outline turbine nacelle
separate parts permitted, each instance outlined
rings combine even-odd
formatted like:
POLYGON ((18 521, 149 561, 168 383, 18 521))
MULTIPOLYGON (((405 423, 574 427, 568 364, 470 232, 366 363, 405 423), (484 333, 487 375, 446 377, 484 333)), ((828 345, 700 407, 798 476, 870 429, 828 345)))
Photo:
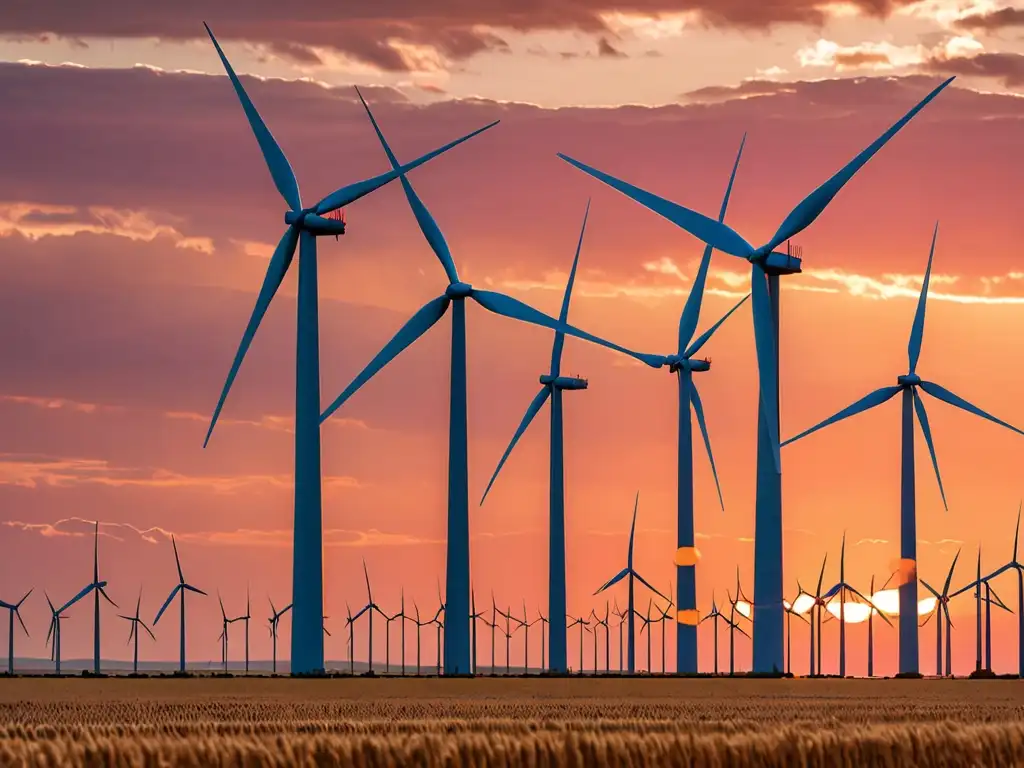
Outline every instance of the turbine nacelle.
POLYGON ((903 387, 911 387, 920 385, 923 382, 919 375, 912 373, 907 373, 909 374, 902 375, 897 378, 897 383, 903 387))
POLYGON ((473 294, 473 288, 470 284, 459 281, 449 284, 445 291, 445 296, 450 299, 454 300, 459 299, 463 299, 469 297, 473 294))
POLYGON ((588 380, 583 378, 563 376, 553 376, 549 374, 544 374, 539 377, 540 384, 550 387, 555 390, 584 390, 588 388, 588 380))
POLYGON ((783 252, 773 251, 766 254, 755 251, 748 259, 751 263, 761 264, 766 273, 774 275, 786 275, 801 273, 801 259, 783 252))
POLYGON ((691 359, 677 354, 666 357, 666 363, 669 367, 670 373, 676 373, 682 370, 688 370, 692 372, 705 372, 710 370, 711 364, 710 359, 691 359))
POLYGON ((315 208, 308 208, 300 211, 288 211, 284 218, 286 224, 293 226, 317 236, 338 235, 346 234, 346 222, 320 216, 315 213, 315 208))

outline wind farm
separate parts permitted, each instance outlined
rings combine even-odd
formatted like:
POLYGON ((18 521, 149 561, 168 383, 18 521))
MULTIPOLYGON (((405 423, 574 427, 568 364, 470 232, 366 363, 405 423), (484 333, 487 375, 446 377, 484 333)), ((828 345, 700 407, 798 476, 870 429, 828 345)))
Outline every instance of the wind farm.
MULTIPOLYGON (((65 18, 45 45, 84 44, 64 61, 26 47, 39 21, 11 33, 0 88, 11 99, 12 157, 0 158, 0 185, 19 180, 0 201, 0 256, 11 266, 0 313, 16 311, 0 395, 7 445, 0 452, 2 591, 8 638, 0 701, 16 726, 0 736, 0 753, 29 756, 49 739, 61 764, 83 764, 95 739, 148 764, 203 764, 234 737, 243 763, 268 766, 315 753, 327 764, 430 759, 499 766, 527 753, 547 764, 621 762, 712 764, 727 751, 742 763, 823 765, 840 753, 859 765, 889 759, 929 764, 1024 762, 1024 732, 1015 723, 1024 695, 995 679, 1024 679, 1024 561, 1020 560, 1021 353, 1024 292, 1012 245, 1024 235, 1011 209, 1022 170, 1010 129, 1023 119, 1014 83, 955 60, 987 48, 998 10, 951 11, 939 22, 954 38, 921 31, 915 61, 826 40, 728 85, 687 69, 673 99, 651 101, 657 78, 638 79, 635 102, 609 77, 607 103, 582 76, 566 102, 563 74, 650 68, 673 53, 663 40, 707 36, 711 13, 574 8, 571 24, 552 15, 540 44, 531 12, 465 27, 438 9, 429 35, 419 14, 385 29, 376 17, 334 29, 304 8, 271 31, 225 12, 153 35, 158 53, 126 26, 109 51, 65 18), (531 102, 500 85, 488 57, 500 53, 531 102), (112 85, 91 113, 77 102, 100 70, 112 85), (54 117, 34 111, 21 92, 39 92, 54 117), (143 64, 114 65, 134 45, 143 64), (900 423, 882 413, 900 395, 900 423)), ((921 24, 922 8, 878 11, 873 23, 921 24)), ((832 24, 848 24, 834 7, 813 8, 832 24)), ((775 40, 778 9, 761 9, 775 40)))

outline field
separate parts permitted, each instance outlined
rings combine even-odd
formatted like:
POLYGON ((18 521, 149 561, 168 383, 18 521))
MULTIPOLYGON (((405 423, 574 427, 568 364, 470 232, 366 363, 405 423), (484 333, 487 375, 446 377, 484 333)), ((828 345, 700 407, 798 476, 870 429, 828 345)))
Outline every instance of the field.
POLYGON ((1024 685, 1017 681, 917 680, 594 679, 347 679, 301 680, 257 678, 137 679, 0 678, 0 766, 453 766, 798 766, 1001 766, 1024 765, 1024 685))

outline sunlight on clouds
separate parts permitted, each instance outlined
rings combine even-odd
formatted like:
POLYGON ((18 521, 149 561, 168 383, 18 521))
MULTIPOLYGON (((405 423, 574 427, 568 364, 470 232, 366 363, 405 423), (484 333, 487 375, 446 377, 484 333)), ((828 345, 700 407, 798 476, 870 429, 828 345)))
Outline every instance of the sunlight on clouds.
POLYGON ((792 605, 792 612, 803 615, 809 612, 815 602, 814 598, 810 595, 806 593, 801 593, 795 600, 792 605))
POLYGON ((437 73, 446 71, 448 67, 448 61, 435 47, 428 45, 418 45, 394 38, 387 39, 387 45, 396 51, 408 69, 414 72, 437 73))
POLYGON ((176 247, 190 249, 209 254, 214 252, 212 238, 186 236, 173 226, 156 222, 150 212, 97 206, 89 206, 83 209, 77 207, 26 202, 0 204, 0 237, 17 234, 30 240, 38 240, 45 237, 69 237, 84 233, 116 236, 135 241, 151 242, 162 236, 171 239, 176 247))
POLYGON ((1002 8, 1002 3, 991 0, 921 0, 898 8, 894 11, 898 14, 933 21, 945 27, 951 27, 957 20, 971 15, 991 13, 1002 8))
POLYGON ((830 40, 818 39, 814 45, 799 49, 794 55, 802 67, 826 67, 841 71, 856 69, 884 70, 913 65, 922 63, 926 57, 926 49, 922 46, 898 46, 888 42, 866 42, 851 46, 842 46, 830 40))
MULTIPOLYGON (((843 604, 844 619, 846 623, 851 624, 866 622, 873 610, 869 605, 863 603, 847 600, 843 604)), ((829 613, 836 618, 840 618, 840 605, 838 599, 829 603, 826 607, 829 613)))

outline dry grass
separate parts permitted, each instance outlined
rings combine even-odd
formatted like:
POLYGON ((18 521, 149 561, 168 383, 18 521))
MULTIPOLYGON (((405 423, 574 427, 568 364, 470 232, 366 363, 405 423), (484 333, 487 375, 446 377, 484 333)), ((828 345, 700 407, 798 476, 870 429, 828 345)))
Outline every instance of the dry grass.
POLYGON ((360 680, 176 679, 24 679, 0 680, 0 765, 89 766, 493 766, 743 766, 1024 765, 1024 690, 1017 681, 643 680, 432 680, 360 680))

